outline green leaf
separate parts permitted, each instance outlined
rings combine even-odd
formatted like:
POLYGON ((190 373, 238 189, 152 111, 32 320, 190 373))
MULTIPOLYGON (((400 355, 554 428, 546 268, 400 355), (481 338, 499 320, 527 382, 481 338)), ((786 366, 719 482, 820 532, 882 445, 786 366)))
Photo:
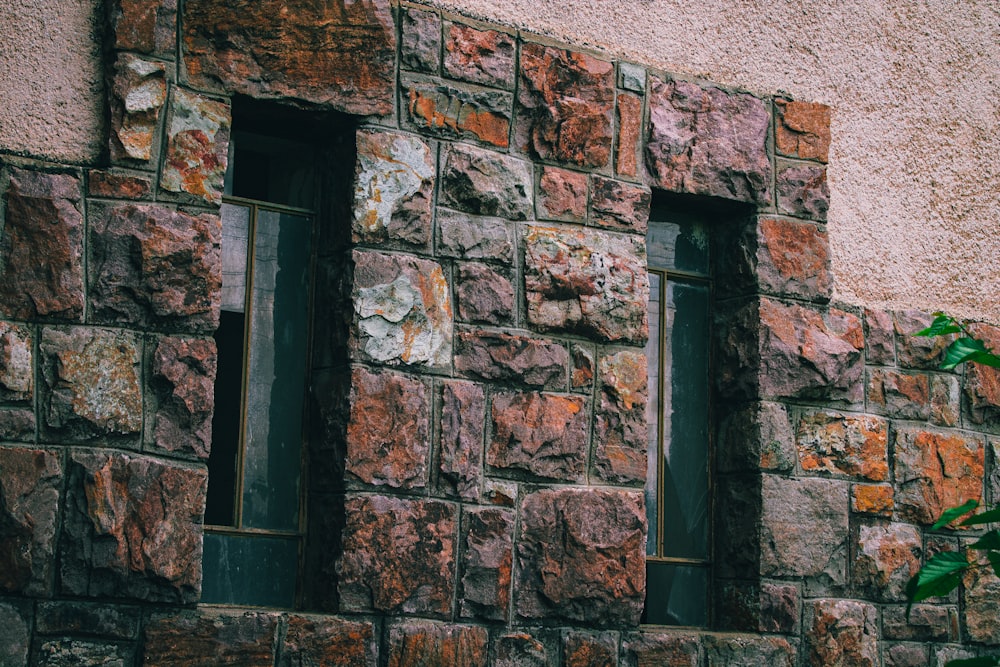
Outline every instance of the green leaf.
POLYGON ((963 337, 952 342, 946 350, 944 359, 940 367, 945 370, 953 369, 960 364, 969 361, 978 361, 987 365, 992 365, 984 361, 979 361, 979 359, 985 359, 988 361, 991 354, 982 340, 963 337))
POLYGON ((920 331, 916 332, 911 335, 918 336, 931 337, 935 336, 946 335, 959 332, 962 329, 954 324, 955 320, 951 317, 942 313, 943 314, 937 314, 934 320, 930 326, 920 331))
POLYGON ((995 667, 1000 665, 1000 656, 985 656, 981 657, 967 659, 953 660, 946 663, 946 667, 995 667))
POLYGON ((958 518, 968 513, 978 507, 978 500, 971 499, 959 506, 950 508, 944 511, 932 527, 932 530, 938 530, 949 524, 958 518))
MULTIPOLYGON (((943 552, 937 554, 929 560, 913 578, 907 583, 906 592, 910 604, 932 597, 946 595, 957 587, 961 579, 961 573, 971 567, 964 553, 954 552, 943 552)), ((907 614, 910 612, 908 604, 907 614)))
POLYGON ((1000 522, 1000 507, 996 507, 989 510, 972 516, 962 521, 959 525, 964 526, 972 526, 985 524, 989 523, 1000 522))
POLYGON ((996 530, 991 530, 983 535, 979 540, 969 546, 970 549, 996 551, 1000 549, 1000 533, 996 530))
POLYGON ((990 563, 995 574, 1000 578, 1000 553, 992 551, 987 553, 987 557, 990 563))
POLYGON ((987 366, 996 368, 1000 368, 1000 356, 991 352, 986 352, 984 353, 980 353, 970 360, 976 363, 987 366))

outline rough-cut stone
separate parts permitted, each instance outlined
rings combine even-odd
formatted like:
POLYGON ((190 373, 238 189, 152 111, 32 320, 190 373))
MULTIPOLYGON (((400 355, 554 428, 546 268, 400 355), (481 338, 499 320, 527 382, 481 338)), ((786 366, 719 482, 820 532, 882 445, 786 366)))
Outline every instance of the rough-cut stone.
POLYGON ((342 667, 376 667, 376 644, 373 624, 369 621, 356 621, 327 616, 321 617, 290 615, 287 621, 287 626, 278 667, 300 667, 306 665, 326 665, 342 667))
POLYGON ((16 324, 0 321, 0 401, 18 403, 32 400, 34 384, 34 368, 33 337, 30 329, 16 324))
POLYGON ((183 36, 184 67, 189 81, 196 87, 245 94, 255 98, 294 99, 355 115, 386 115, 393 111, 394 67, 396 44, 395 29, 389 0, 358 2, 351 0, 335 0, 318 5, 310 0, 191 0, 184 3, 183 36))
MULTIPOLYGON (((968 401, 970 418, 973 423, 978 424, 997 422, 1000 417, 1000 369, 973 363, 967 364, 964 390, 968 401)), ((993 350, 1000 350, 1000 328, 977 323, 972 329, 973 334, 985 342, 987 347, 993 350)))
POLYGON ((804 159, 812 159, 827 163, 830 141, 830 108, 823 104, 777 99, 775 103, 776 107, 776 125, 775 146, 777 152, 786 156, 804 159))
POLYGON ((822 599, 810 603, 805 610, 805 664, 811 667, 876 667, 880 666, 878 639, 878 612, 873 605, 851 600, 822 599))
POLYGON ((55 563, 55 541, 62 484, 62 467, 58 452, 38 449, 0 448, 0 557, 0 592, 37 596, 45 595, 51 592, 51 576, 55 563))
POLYGON ((958 616, 956 608, 917 603, 908 610, 905 605, 895 606, 884 606, 883 611, 883 636, 888 639, 935 641, 955 641, 958 637, 958 616))
POLYGON ((618 128, 615 169, 618 176, 635 179, 638 175, 638 158, 640 150, 642 115, 642 101, 640 97, 626 93, 619 93, 617 100, 617 118, 618 128))
POLYGON ((609 632, 597 633, 589 633, 569 631, 564 634, 562 643, 563 649, 563 666, 568 667, 616 667, 618 663, 617 638, 614 634, 609 632))
POLYGON ((545 165, 541 167, 537 196, 537 218, 542 219, 563 220, 577 222, 582 222, 586 219, 588 202, 588 179, 586 174, 545 165))
POLYGON ((485 393, 481 385, 459 380, 449 380, 442 383, 441 394, 440 425, 438 430, 440 459, 439 467, 441 484, 446 493, 471 501, 478 499, 483 475, 482 470, 485 424, 485 393))
POLYGON ((586 390, 592 386, 595 373, 594 353, 590 348, 577 344, 573 344, 571 352, 572 362, 570 384, 572 389, 586 390))
POLYGON ((970 499, 981 501, 983 496, 984 444, 982 439, 956 432, 937 432, 909 426, 898 426, 895 431, 895 474, 896 488, 895 501, 897 514, 902 520, 927 525, 933 524, 945 509, 959 505, 970 499))
POLYGON ((196 612, 175 612, 153 617, 145 626, 143 664, 147 667, 208 667, 226 664, 238 664, 247 667, 270 667, 273 663, 274 645, 276 641, 278 614, 248 611, 241 614, 231 611, 204 610, 196 612))
POLYGON ((437 12, 421 10, 413 7, 407 7, 401 14, 401 28, 400 55, 401 63, 404 68, 422 72, 437 73, 441 63, 441 20, 437 12))
POLYGON ((89 640, 71 639, 58 639, 41 642, 37 650, 37 660, 34 664, 44 667, 60 667, 64 665, 71 665, 75 667, 131 667, 131 650, 125 646, 89 640))
POLYGON ((352 237, 354 242, 379 244, 387 241, 403 243, 408 246, 427 249, 431 239, 432 203, 435 180, 434 157, 429 146, 419 138, 392 132, 363 130, 356 133, 356 157, 352 237))
POLYGON ((511 93, 492 90, 470 90, 451 86, 432 80, 428 81, 408 77, 403 80, 403 95, 406 101, 405 108, 407 125, 418 131, 440 137, 472 139, 500 148, 508 148, 513 97, 511 93))
POLYGON ((148 199, 152 191, 152 180, 150 176, 142 174, 129 174, 103 170, 90 170, 88 174, 88 191, 91 196, 96 197, 137 200, 148 199))
POLYGON ((79 321, 83 313, 83 224, 79 178, 66 174, 48 174, 40 172, 14 169, 11 173, 6 199, 6 218, 0 233, 0 317, 24 320, 40 317, 79 321))
POLYGON ((635 633, 623 642, 623 654, 631 661, 626 663, 638 667, 700 667, 701 663, 700 658, 699 637, 671 632, 653 632, 635 633))
POLYGON ((933 375, 930 379, 930 421, 938 426, 953 427, 958 425, 960 414, 960 391, 958 378, 950 375, 933 375))
POLYGON ((149 161, 152 157, 155 138, 159 123, 159 117, 167 97, 166 67, 164 63, 142 59, 127 52, 118 55, 111 87, 111 138, 110 145, 111 155, 114 160, 126 160, 149 161))
POLYGON ((891 524, 862 525, 858 526, 857 548, 852 573, 855 589, 864 593, 868 597, 883 601, 901 601, 905 599, 904 589, 908 580, 919 571, 922 542, 919 528, 906 524, 891 523, 891 524))
POLYGON ((886 517, 891 517, 894 509, 894 488, 890 485, 856 484, 852 486, 851 506, 852 511, 862 514, 867 514, 886 517))
POLYGON ((131 332, 80 328, 65 330, 46 328, 42 332, 41 349, 45 389, 43 397, 44 422, 48 433, 67 439, 80 440, 108 434, 119 434, 131 437, 139 434, 142 424, 142 392, 140 382, 141 355, 137 336, 131 332))
POLYGON ((524 233, 524 269, 528 322, 542 331, 563 331, 596 337, 603 341, 644 344, 648 333, 647 324, 648 281, 645 264, 645 239, 613 235, 604 231, 529 226, 524 233))
POLYGON ((198 601, 201 587, 202 523, 208 474, 205 470, 189 468, 147 457, 78 449, 70 454, 68 498, 60 548, 60 582, 63 591, 72 595, 127 597, 145 601, 189 604, 198 601))
POLYGON ((721 472, 742 472, 760 469, 787 472, 794 467, 796 460, 795 438, 786 407, 779 403, 764 402, 752 404, 733 413, 722 420, 719 428, 716 449, 716 461, 721 472))
POLYGON ((493 396, 492 407, 493 437, 486 454, 486 462, 497 469, 522 470, 538 476, 566 481, 580 481, 586 465, 589 418, 586 400, 582 397, 557 395, 538 392, 502 393, 493 396))
POLYGON ((30 408, 21 408, 17 407, 9 408, 0 408, 0 440, 12 442, 34 442, 36 423, 35 412, 30 408))
POLYGON ((355 322, 352 334, 352 346, 366 359, 391 365, 405 364, 443 367, 451 363, 453 319, 450 290, 441 266, 433 261, 412 257, 371 252, 353 251, 354 268, 353 299, 355 322))
POLYGON ((521 49, 518 95, 517 143, 519 147, 544 160, 554 160, 591 168, 603 168, 609 165, 612 141, 612 116, 614 105, 614 64, 587 54, 527 42, 521 49))
POLYGON ((594 472, 599 479, 614 484, 626 485, 645 482, 647 467, 646 449, 649 435, 649 428, 646 416, 647 390, 647 367, 645 354, 637 351, 621 351, 601 358, 599 364, 600 391, 598 408, 595 417, 595 437, 597 445, 594 457, 594 472))
POLYGON ((927 646, 922 644, 914 644, 887 642, 883 642, 883 667, 925 667, 932 664, 929 660, 927 646))
POLYGON ((982 552, 969 552, 970 560, 974 560, 978 566, 968 569, 963 576, 964 596, 963 616, 968 637, 971 641, 995 646, 1000 645, 1000 627, 996 621, 1000 614, 1000 579, 995 574, 991 565, 982 552))
POLYGON ((566 387, 569 356, 565 346, 552 341, 525 336, 477 330, 460 330, 456 337, 455 367, 459 372, 478 379, 520 382, 524 384, 550 389, 557 389, 566 387))
POLYGON ((714 196, 756 203, 767 203, 770 197, 771 166, 766 146, 771 117, 764 102, 748 93, 730 93, 714 87, 702 87, 695 83, 650 77, 649 134, 646 146, 646 162, 656 185, 671 191, 714 196))
POLYGON ((703 638, 706 654, 706 664, 710 667, 722 667, 732 665, 767 665, 777 667, 793 667, 798 664, 796 648, 786 639, 781 637, 719 636, 707 635, 703 638))
POLYGON ((26 609, 19 609, 16 603, 0 602, 0 664, 15 666, 28 664, 28 653, 30 646, 30 620, 26 609))
POLYGON ((482 30, 456 23, 446 24, 445 34, 443 67, 445 75, 455 79, 506 89, 512 89, 514 80, 515 46, 516 41, 513 35, 494 30, 482 30))
POLYGON ((515 507, 518 496, 518 485, 513 482, 509 482, 501 480, 487 479, 484 484, 484 488, 482 498, 483 502, 490 505, 502 507, 515 507))
POLYGON ((459 144, 451 144, 443 152, 439 204, 472 214, 500 217, 511 220, 526 220, 532 215, 532 179, 530 167, 525 161, 476 147, 459 144))
POLYGON ((349 496, 345 502, 346 524, 343 534, 343 551, 337 566, 341 607, 345 611, 372 611, 440 616, 450 616, 455 585, 457 516, 454 506, 437 500, 416 500, 378 496, 349 496))
POLYGON ((133 639, 138 632, 140 615, 136 607, 125 607, 76 601, 55 601, 39 603, 36 618, 36 629, 38 633, 50 635, 68 634, 94 636, 111 639, 133 639))
POLYGON ((432 623, 424 621, 413 620, 399 622, 391 626, 388 633, 388 667, 410 667, 439 665, 453 667, 487 667, 489 637, 486 628, 447 624, 432 623))
POLYGON ((620 61, 618 67, 619 71, 618 84, 619 87, 636 93, 641 93, 645 92, 646 86, 646 71, 644 67, 637 64, 620 61))
POLYGON ((927 420, 930 415, 930 384, 928 375, 921 373, 902 372, 887 368, 874 368, 869 370, 866 392, 869 411, 899 419, 927 420))
POLYGON ((430 405, 428 388, 422 381, 391 372, 374 373, 362 368, 352 370, 350 415, 347 431, 345 470, 367 484, 397 488, 423 488, 427 482, 430 427, 430 405))
POLYGON ((88 252, 89 260, 91 319, 102 323, 208 332, 218 327, 222 288, 221 247, 221 223, 218 216, 209 214, 195 216, 156 205, 125 204, 106 209, 91 226, 88 252))
POLYGON ((953 661, 971 659, 979 657, 978 653, 972 648, 966 648, 954 646, 942 646, 930 645, 931 660, 927 664, 938 666, 942 666, 946 667, 953 661))
POLYGON ((828 301, 832 293, 833 280, 830 270, 829 244, 827 233, 815 225, 770 217, 759 219, 757 232, 758 246, 754 274, 762 291, 777 295, 823 301, 828 301))
POLYGON ((579 621, 595 627, 637 624, 642 609, 645 585, 645 560, 644 553, 646 522, 641 491, 627 491, 593 487, 585 489, 571 488, 541 490, 525 497, 522 503, 520 541, 517 547, 518 573, 515 607, 518 616, 524 619, 535 619, 579 621))
POLYGON ((217 353, 215 341, 211 339, 193 339, 167 337, 159 340, 153 354, 152 385, 156 398, 156 406, 152 421, 153 444, 158 448, 168 452, 190 454, 202 459, 208 459, 212 442, 212 420, 214 409, 214 385, 217 367, 217 353))
POLYGON ((892 313, 898 364, 900 368, 909 369, 937 370, 943 358, 944 351, 952 340, 953 336, 923 337, 914 336, 913 334, 929 326, 934 317, 921 311, 909 310, 892 313))
POLYGON ((228 104, 177 88, 173 88, 170 112, 167 124, 167 138, 166 153, 160 179, 160 190, 189 195, 199 202, 218 205, 222 198, 224 176, 227 166, 231 113, 228 104))
POLYGON ((640 234, 646 234, 651 202, 651 192, 647 187, 624 183, 595 175, 592 179, 593 185, 590 219, 592 224, 612 229, 619 229, 640 234))
POLYGON ((870 481, 886 481, 888 477, 888 425, 884 419, 866 415, 846 415, 824 411, 805 414, 798 423, 796 438, 800 464, 805 472, 822 472, 860 478, 870 481))
POLYGON ((549 663, 545 645, 527 632, 516 632, 503 635, 496 639, 496 659, 493 667, 548 667, 549 663))
POLYGON ((509 279, 485 265, 477 263, 460 264, 457 274, 456 297, 458 315, 461 320, 468 322, 476 322, 501 325, 511 322, 514 314, 514 287, 509 279))
POLYGON ((776 632, 788 634, 797 634, 799 630, 801 599, 800 591, 797 586, 789 584, 762 582, 760 586, 759 598, 760 612, 758 630, 764 632, 776 632))
POLYGON ((780 577, 803 577, 806 595, 812 595, 841 590, 846 583, 848 547, 848 485, 842 482, 814 479, 789 479, 765 474, 762 483, 762 526, 760 566, 761 575, 780 577))
POLYGON ((119 0, 111 4, 111 21, 114 33, 114 46, 119 50, 133 51, 171 58, 176 51, 177 0, 119 0))
POLYGON ((438 253, 442 256, 463 259, 488 259, 500 261, 509 264, 513 261, 515 244, 511 226, 502 219, 474 216, 445 209, 438 209, 438 253))
POLYGON ((891 314, 885 311, 870 309, 864 309, 864 331, 867 363, 881 365, 895 365, 894 327, 893 318, 891 314))
POLYGON ((463 513, 464 550, 462 584, 460 606, 462 616, 506 621, 508 617, 513 560, 514 513, 510 510, 487 508, 474 508, 463 513))
POLYGON ((814 165, 805 165, 793 164, 781 166, 777 169, 776 185, 778 209, 781 213, 815 220, 826 221, 830 196, 825 167, 814 165))

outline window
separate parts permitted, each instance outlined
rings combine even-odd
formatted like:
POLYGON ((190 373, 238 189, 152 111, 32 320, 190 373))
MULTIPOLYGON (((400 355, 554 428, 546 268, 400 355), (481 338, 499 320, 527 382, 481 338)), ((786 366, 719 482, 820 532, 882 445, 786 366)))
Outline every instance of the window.
POLYGON ((203 602, 288 608, 295 606, 303 542, 302 465, 309 344, 314 225, 312 212, 301 204, 311 205, 313 188, 308 147, 254 135, 233 134, 222 212, 223 287, 220 326, 216 333, 218 364, 203 557, 203 602))
POLYGON ((649 531, 647 545, 647 594, 643 623, 662 625, 705 626, 709 623, 709 591, 711 575, 710 502, 711 432, 710 340, 712 286, 708 226, 700 219, 655 198, 646 239, 650 287, 649 314, 647 422, 649 426, 648 466, 645 494, 649 531))

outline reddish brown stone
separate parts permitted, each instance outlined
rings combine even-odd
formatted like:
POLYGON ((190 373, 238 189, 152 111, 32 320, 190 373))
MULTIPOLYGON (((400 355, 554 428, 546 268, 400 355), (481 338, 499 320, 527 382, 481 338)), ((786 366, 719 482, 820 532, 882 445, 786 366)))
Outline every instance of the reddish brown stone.
POLYGON ((891 517, 894 509, 894 489, 891 485, 857 484, 852 486, 851 508, 854 512, 886 517, 891 517))
POLYGON ((564 346, 552 341, 524 336, 476 330, 458 331, 456 339, 455 368, 464 374, 479 379, 507 381, 514 381, 529 385, 551 389, 560 389, 566 386, 566 369, 569 362, 569 356, 564 346))
POLYGON ((81 319, 83 312, 83 222, 79 179, 67 174, 55 174, 13 169, 6 195, 6 218, 0 234, 0 317, 24 320, 40 317, 72 321, 81 319))
POLYGON ((101 323, 188 330, 194 332, 211 332, 218 327, 222 288, 221 251, 221 224, 218 216, 207 214, 194 216, 155 205, 124 204, 107 209, 91 224, 89 258, 91 319, 101 323))
POLYGON ((779 637, 730 636, 706 635, 703 641, 708 665, 767 665, 777 667, 793 667, 798 664, 796 649, 786 639, 779 637))
POLYGON ((548 667, 549 663, 545 644, 526 632, 515 632, 499 636, 496 641, 496 659, 494 667, 548 667))
POLYGON ((474 508, 463 513, 464 549, 461 602, 461 616, 506 621, 508 617, 513 560, 514 513, 509 510, 486 508, 474 508))
POLYGON ((191 0, 184 3, 183 36, 184 67, 190 82, 196 87, 249 95, 256 98, 296 99, 355 115, 384 115, 392 112, 394 86, 395 32, 389 0, 365 2, 338 0, 317 5, 309 0, 191 0))
POLYGON ((887 642, 883 642, 884 667, 925 667, 931 663, 929 659, 927 646, 922 644, 914 644, 887 642))
POLYGON ((444 49, 444 71, 446 76, 459 80, 507 89, 513 89, 514 72, 515 39, 512 35, 494 30, 481 30, 461 24, 451 23, 446 26, 444 49))
POLYGON ((245 667, 272 667, 279 616, 272 613, 247 611, 241 614, 217 610, 203 610, 196 612, 174 612, 153 617, 145 626, 143 665, 150 667, 212 667, 225 664, 238 664, 245 667))
POLYGON ((431 81, 423 81, 406 77, 403 81, 403 96, 407 100, 406 107, 408 124, 419 131, 444 138, 458 138, 473 139, 498 148, 507 148, 509 144, 509 134, 513 101, 512 94, 493 90, 466 90, 431 81))
POLYGON ((346 524, 343 534, 343 552, 337 566, 341 607, 345 611, 371 611, 450 616, 455 582, 456 539, 457 523, 455 508, 450 504, 434 500, 414 500, 381 496, 353 496, 345 502, 346 524))
POLYGON ((933 320, 933 316, 921 311, 910 310, 893 313, 893 321, 898 364, 902 369, 925 369, 934 370, 938 369, 943 358, 944 351, 952 340, 954 336, 926 337, 919 337, 912 334, 929 326, 933 320))
POLYGON ((486 453, 486 460, 489 465, 497 468, 522 470, 538 476, 569 481, 580 481, 586 462, 589 418, 586 401, 582 398, 536 392, 496 394, 492 404, 493 438, 486 453))
POLYGON ((190 604, 199 600, 201 585, 202 525, 208 472, 140 456, 97 451, 79 450, 71 452, 67 507, 60 550, 60 582, 63 591, 72 595, 125 597, 151 602, 190 604))
MULTIPOLYGON (((888 639, 935 641, 955 641, 958 637, 958 614, 956 608, 917 603, 908 608, 904 605, 883 607, 883 636, 888 639)), ((921 667, 927 663, 919 663, 921 667)))
POLYGON ((776 182, 778 210, 782 213, 820 221, 826 220, 830 197, 826 174, 826 168, 813 165, 793 165, 778 166, 776 182))
POLYGON ((202 459, 208 459, 212 442, 212 420, 214 408, 214 385, 217 367, 216 345, 214 339, 191 339, 168 337, 159 340, 153 353, 152 384, 157 401, 152 425, 154 446, 167 452, 190 454, 202 459))
POLYGON ((853 581, 856 590, 864 591, 866 598, 884 601, 905 601, 904 591, 907 581, 920 570, 922 547, 920 530, 909 524, 869 525, 863 524, 858 527, 857 549, 852 570, 853 581))
POLYGON ((62 483, 62 468, 59 454, 55 451, 0 447, 0 574, 0 592, 43 597, 51 592, 51 575, 55 566, 55 541, 62 483))
POLYGON ((588 348, 574 344, 572 348, 571 389, 587 389, 592 385, 595 372, 594 352, 588 348))
POLYGON ((953 427, 958 426, 960 413, 960 401, 959 378, 948 375, 932 375, 930 379, 930 421, 938 426, 953 427))
MULTIPOLYGON (((1000 644, 1000 627, 997 623, 997 619, 1000 615, 1000 582, 985 554, 980 551, 968 551, 969 560, 974 561, 977 566, 969 569, 963 574, 964 600, 965 604, 962 609, 965 628, 971 641, 984 643, 995 647, 1000 644)), ((968 540, 964 546, 968 546, 968 540)))
POLYGON ((583 53, 574 52, 527 42, 521 48, 518 122, 516 130, 518 146, 542 159, 566 162, 585 167, 601 168, 609 165, 612 141, 612 115, 614 99, 614 64, 583 53))
POLYGON ((776 99, 775 103, 777 116, 775 142, 777 152, 786 156, 807 159, 814 159, 824 163, 828 161, 828 154, 831 137, 830 132, 830 108, 825 104, 801 102, 782 99, 776 99))
POLYGON ((345 470, 367 484, 397 488, 422 488, 427 484, 430 420, 429 396, 426 385, 421 381, 393 372, 373 373, 361 367, 352 370, 350 415, 347 431, 345 470))
POLYGON ((533 214, 532 196, 533 182, 529 164, 522 160, 477 147, 460 144, 452 144, 443 149, 439 203, 470 214, 499 217, 510 220, 528 220, 533 214))
POLYGON ((111 5, 111 20, 114 33, 114 47, 121 50, 133 51, 171 58, 176 50, 177 0, 115 0, 111 5))
POLYGON ((519 579, 516 585, 515 610, 522 619, 579 621, 595 627, 637 624, 642 609, 645 584, 645 559, 644 552, 646 524, 641 491, 629 491, 600 488, 564 488, 538 491, 525 497, 522 503, 521 537, 517 550, 519 579))
POLYGON ((788 584, 763 582, 760 586, 759 598, 760 610, 759 624, 757 630, 764 632, 776 632, 788 634, 798 633, 799 627, 801 600, 800 592, 797 586, 788 584))
POLYGON ((691 635, 674 632, 663 632, 649 631, 635 634, 623 642, 624 654, 634 661, 635 667, 698 667, 700 663, 700 643, 698 637, 691 635))
POLYGON ((902 372, 891 369, 874 368, 869 371, 866 392, 869 409, 880 414, 885 414, 893 418, 925 420, 930 416, 929 380, 927 374, 902 372))
POLYGON ((401 44, 400 51, 401 63, 404 68, 438 74, 441 60, 441 18, 435 11, 425 11, 410 6, 401 12, 401 44))
POLYGON ((877 417, 845 415, 828 412, 806 413, 799 421, 796 437, 800 464, 805 472, 823 472, 862 478, 869 481, 886 481, 888 477, 888 426, 885 420, 877 417))
POLYGON ((91 170, 88 174, 88 191, 91 196, 134 200, 149 199, 152 189, 152 178, 145 175, 132 175, 102 170, 91 170))
POLYGON ((596 414, 595 435, 597 446, 594 458, 594 472, 601 480, 611 483, 624 485, 645 482, 647 463, 646 450, 649 432, 646 416, 647 388, 647 367, 645 355, 640 352, 622 351, 600 358, 599 373, 601 390, 599 407, 596 414))
POLYGON ((377 664, 374 628, 370 621, 355 621, 326 616, 312 616, 290 615, 287 621, 287 629, 280 654, 281 658, 277 663, 278 667, 298 667, 302 665, 325 665, 341 667, 373 667, 377 664))
POLYGON ((563 636, 563 667, 616 667, 618 663, 616 636, 608 632, 595 634, 569 631, 563 636))
MULTIPOLYGON (((982 365, 977 363, 967 364, 964 390, 969 403, 969 414, 972 421, 977 424, 982 424, 988 422, 996 422, 1000 417, 1000 369, 982 365)), ((1000 351, 1000 328, 977 323, 972 329, 973 334, 985 342, 987 347, 995 351, 1000 351)))
POLYGON ((706 195, 766 204, 770 198, 771 167, 766 146, 771 117, 764 102, 746 93, 730 93, 714 87, 702 87, 695 83, 651 77, 649 135, 646 146, 646 161, 656 185, 671 191, 706 195))
POLYGON ((518 495, 518 488, 517 484, 500 480, 488 479, 484 483, 483 498, 483 502, 491 505, 503 507, 515 507, 518 495))
POLYGON ((797 459, 794 435, 786 407, 779 403, 763 402, 749 405, 729 415, 721 422, 716 443, 716 463, 721 472, 744 472, 757 469, 789 472, 794 468, 797 459))
POLYGON ((34 411, 30 408, 15 408, 0 408, 0 439, 11 442, 35 442, 36 419, 34 411))
POLYGON ((878 645, 878 612, 874 606, 851 600, 816 600, 808 605, 805 611, 805 643, 804 647, 806 662, 810 667, 825 667, 833 665, 850 665, 858 667, 876 667, 880 664, 878 645))
POLYGON ((171 97, 171 107, 166 129, 167 137, 166 152, 159 182, 161 191, 187 195, 198 203, 218 205, 221 201, 227 164, 231 117, 229 104, 178 88, 174 88, 171 97))
POLYGON ((481 385, 459 380, 449 380, 442 383, 439 437, 440 463, 439 467, 441 484, 446 493, 468 500, 478 500, 482 478, 482 463, 485 426, 485 394, 481 385))
POLYGON ((459 265, 456 296, 458 314, 461 319, 467 322, 479 322, 498 325, 508 324, 512 319, 514 311, 514 288, 509 279, 483 264, 471 263, 459 265))
POLYGON ((18 403, 31 401, 33 397, 34 381, 34 344, 31 329, 11 323, 0 321, 0 401, 18 403))
POLYGON ((864 330, 866 350, 866 360, 868 364, 889 365, 895 365, 894 327, 892 315, 885 311, 865 309, 864 314, 864 330))
POLYGON ((611 229, 619 229, 645 235, 649 218, 651 201, 651 192, 647 187, 628 184, 594 175, 592 179, 593 185, 590 219, 592 224, 611 229))
POLYGON ((581 222, 586 219, 587 211, 588 185, 587 174, 571 171, 551 166, 543 165, 539 181, 537 211, 538 218, 581 222))
POLYGON ((897 489, 895 496, 897 516, 903 520, 926 525, 933 524, 945 509, 959 505, 970 499, 981 501, 983 496, 984 454, 984 443, 982 439, 955 432, 937 432, 901 425, 895 431, 895 478, 897 489))
POLYGON ((164 63, 142 59, 131 54, 123 53, 118 56, 112 82, 110 99, 111 121, 110 149, 112 158, 117 161, 130 160, 145 162, 151 159, 159 122, 160 113, 167 99, 166 67, 164 63))
POLYGON ((755 274, 762 291, 778 295, 825 301, 829 299, 832 293, 833 280, 830 270, 829 243, 827 233, 814 225, 765 216, 758 222, 758 248, 755 274))
POLYGON ((388 667, 415 667, 419 665, 437 665, 453 667, 487 667, 488 634, 486 628, 478 627, 440 624, 414 620, 398 622, 389 629, 388 646, 388 667))
POLYGON ((513 261, 515 244, 511 225, 504 220, 497 218, 473 216, 445 209, 437 209, 438 237, 437 251, 440 256, 462 259, 491 259, 509 264, 513 261))
POLYGON ((638 156, 639 152, 642 116, 642 101, 640 97, 626 93, 619 93, 617 100, 617 116, 618 128, 616 154, 616 173, 621 176, 635 179, 638 175, 638 156))

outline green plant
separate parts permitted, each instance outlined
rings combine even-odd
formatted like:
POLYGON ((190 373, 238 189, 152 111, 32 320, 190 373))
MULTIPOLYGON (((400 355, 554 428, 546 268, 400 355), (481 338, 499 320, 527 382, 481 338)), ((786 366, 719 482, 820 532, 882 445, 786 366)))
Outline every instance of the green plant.
MULTIPOLYGON (((909 581, 906 590, 908 600, 907 618, 913 603, 933 597, 947 595, 957 588, 965 572, 975 568, 986 567, 976 555, 983 555, 996 575, 1000 577, 1000 530, 992 528, 980 536, 978 540, 961 551, 936 553, 909 581)), ((1000 369, 1000 357, 970 331, 968 325, 944 313, 937 312, 931 326, 913 335, 929 337, 959 335, 946 347, 941 369, 953 369, 964 363, 975 363, 1000 369)), ((978 500, 972 499, 959 506, 947 509, 931 528, 938 530, 975 511, 979 506, 978 500)), ((1000 522, 1000 507, 994 506, 960 521, 957 525, 963 527, 982 526, 1000 522)), ((1000 656, 985 656, 976 658, 951 661, 947 667, 1000 667, 1000 656)))

